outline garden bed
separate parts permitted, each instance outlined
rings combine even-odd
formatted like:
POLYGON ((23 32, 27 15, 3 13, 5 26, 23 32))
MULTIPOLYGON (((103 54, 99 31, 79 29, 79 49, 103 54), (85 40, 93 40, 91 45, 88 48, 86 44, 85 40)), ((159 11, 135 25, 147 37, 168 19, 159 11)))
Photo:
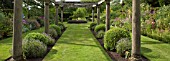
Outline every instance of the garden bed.
MULTIPOLYGON (((62 35, 61 36, 55 38, 55 43, 52 45, 47 46, 47 51, 43 57, 41 58, 30 58, 25 60, 28 61, 42 61, 45 57, 50 51, 55 44, 62 35)), ((4 61, 10 61, 12 57, 12 56, 8 58, 4 61)), ((62 34, 64 33, 67 28, 66 27, 63 31, 62 29, 62 34)))
MULTIPOLYGON (((103 48, 112 59, 112 60, 121 61, 129 61, 129 60, 124 58, 119 54, 117 52, 111 51, 106 50, 104 47, 103 39, 100 39, 95 36, 96 34, 92 29, 91 31, 97 40, 103 48)), ((141 54, 142 60, 143 61, 151 61, 145 57, 142 55, 141 54)))

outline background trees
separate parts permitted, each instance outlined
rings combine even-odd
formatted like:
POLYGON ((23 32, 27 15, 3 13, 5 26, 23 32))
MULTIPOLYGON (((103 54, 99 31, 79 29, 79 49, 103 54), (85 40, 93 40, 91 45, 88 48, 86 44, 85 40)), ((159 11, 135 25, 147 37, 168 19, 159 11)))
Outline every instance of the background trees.
POLYGON ((87 14, 87 12, 85 8, 78 8, 77 10, 73 12, 73 17, 78 19, 79 18, 85 18, 85 17, 87 14))

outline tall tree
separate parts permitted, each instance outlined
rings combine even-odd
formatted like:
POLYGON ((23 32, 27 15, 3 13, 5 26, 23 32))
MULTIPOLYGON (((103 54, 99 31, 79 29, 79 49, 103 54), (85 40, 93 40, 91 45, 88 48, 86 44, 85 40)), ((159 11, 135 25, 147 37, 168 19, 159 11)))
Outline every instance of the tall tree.
POLYGON ((22 0, 14 0, 14 11, 13 24, 14 22, 13 29, 13 47, 12 45, 13 48, 12 53, 13 61, 23 61, 22 48, 22 0))
POLYGON ((140 30, 141 26, 140 28, 140 0, 133 0, 132 5, 132 55, 131 53, 132 57, 132 61, 141 61, 140 52, 141 42, 140 44, 141 40, 140 42, 141 37, 140 30))

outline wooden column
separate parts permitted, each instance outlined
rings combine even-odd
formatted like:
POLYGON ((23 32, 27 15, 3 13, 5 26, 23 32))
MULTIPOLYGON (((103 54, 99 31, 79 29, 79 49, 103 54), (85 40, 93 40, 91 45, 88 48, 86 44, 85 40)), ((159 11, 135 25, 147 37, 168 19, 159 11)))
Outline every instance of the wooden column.
POLYGON ((97 23, 99 26, 100 22, 100 5, 97 5, 97 23))
POLYGON ((61 23, 63 23, 63 5, 61 8, 61 23))
POLYGON ((58 14, 58 9, 59 5, 58 4, 54 5, 56 6, 56 19, 55 24, 58 25, 58 19, 59 21, 58 14))
POLYGON ((12 50, 12 59, 13 57, 12 61, 22 61, 23 60, 22 49, 22 2, 24 1, 20 0, 14 0, 14 9, 13 24, 13 38, 12 45, 13 43, 12 50))
POLYGON ((106 4, 106 30, 107 32, 110 28, 110 0, 105 0, 106 4))
POLYGON ((49 32, 49 0, 45 0, 44 5, 45 5, 44 12, 44 17, 45 15, 44 21, 45 19, 44 23, 45 27, 45 33, 48 34, 49 32))
POLYGON ((141 58, 140 53, 140 49, 141 45, 140 41, 141 43, 140 39, 141 41, 140 28, 141 28, 140 25, 140 0, 131 0, 133 1, 132 4, 132 52, 131 56, 132 54, 132 59, 130 60, 135 61, 141 61, 140 56, 141 58))
POLYGON ((92 7, 92 22, 94 22, 94 7, 92 7))

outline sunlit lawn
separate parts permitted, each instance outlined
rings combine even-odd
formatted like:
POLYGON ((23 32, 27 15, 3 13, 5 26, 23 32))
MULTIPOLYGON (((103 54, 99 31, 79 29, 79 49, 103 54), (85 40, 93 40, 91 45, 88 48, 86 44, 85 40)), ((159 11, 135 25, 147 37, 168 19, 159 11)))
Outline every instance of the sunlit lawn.
POLYGON ((52 49, 49 54, 45 57, 44 61, 112 61, 111 59, 100 45, 95 38, 91 32, 88 28, 89 25, 85 24, 69 24, 67 29, 63 35, 61 37, 56 44, 52 49))
MULTIPOLYGON (((0 61, 3 61, 11 56, 10 52, 11 54, 10 50, 12 49, 12 37, 10 37, 2 40, 0 40, 0 61)), ((22 36, 24 37, 25 35, 31 32, 43 32, 44 28, 40 28, 40 29, 35 30, 24 33, 23 34, 22 36)))

